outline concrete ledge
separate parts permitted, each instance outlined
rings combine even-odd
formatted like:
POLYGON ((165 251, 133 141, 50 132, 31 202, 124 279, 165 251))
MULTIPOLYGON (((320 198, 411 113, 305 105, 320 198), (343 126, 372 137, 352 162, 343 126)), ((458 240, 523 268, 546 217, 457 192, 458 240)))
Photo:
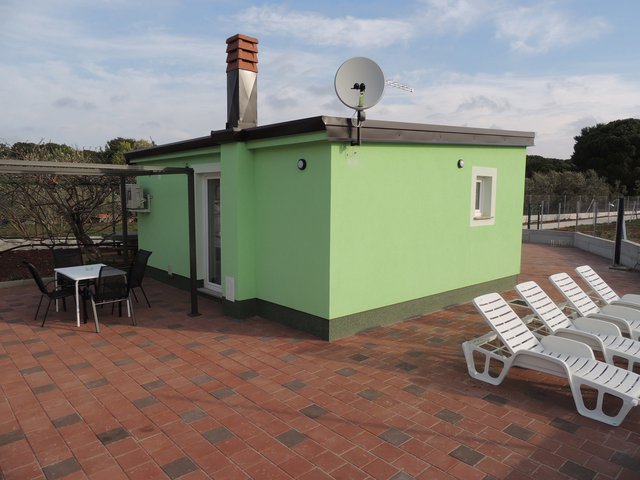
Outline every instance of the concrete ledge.
MULTIPOLYGON (((523 232, 523 243, 536 243, 564 247, 573 247, 609 259, 613 264, 615 249, 615 241, 604 239, 577 232, 558 231, 550 230, 531 230, 525 229, 523 232)), ((632 269, 637 269, 640 264, 640 244, 626 240, 621 241, 620 265, 632 269)))

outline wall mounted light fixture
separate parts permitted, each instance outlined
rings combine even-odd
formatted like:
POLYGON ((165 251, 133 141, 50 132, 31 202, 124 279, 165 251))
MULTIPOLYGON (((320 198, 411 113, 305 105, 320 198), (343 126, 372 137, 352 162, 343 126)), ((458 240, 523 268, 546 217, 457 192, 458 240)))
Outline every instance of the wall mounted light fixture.
POLYGON ((464 167, 464 161, 463 159, 459 159, 457 162, 457 167, 461 169, 462 168, 464 167))
POLYGON ((306 169, 307 163, 305 159, 299 159, 297 162, 297 168, 302 171, 306 169))

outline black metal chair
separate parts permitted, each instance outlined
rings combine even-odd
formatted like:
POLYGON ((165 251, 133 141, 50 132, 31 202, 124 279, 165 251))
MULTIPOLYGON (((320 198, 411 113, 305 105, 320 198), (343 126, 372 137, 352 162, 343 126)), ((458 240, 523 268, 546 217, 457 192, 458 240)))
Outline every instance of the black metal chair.
POLYGON ((136 301, 138 301, 134 288, 140 288, 149 307, 151 306, 142 284, 145 273, 148 260, 152 252, 144 250, 138 250, 131 265, 127 274, 127 279, 129 287, 133 294, 136 301))
POLYGON ((70 285, 57 285, 50 289, 48 286, 55 283, 52 281, 47 284, 45 284, 37 268, 32 264, 25 261, 24 263, 27 267, 35 281, 41 293, 40 300, 34 318, 36 320, 42 303, 42 299, 46 296, 49 300, 47 305, 41 327, 44 326, 50 306, 52 301, 57 300, 62 300, 64 309, 66 312, 66 303, 65 299, 70 296, 75 296, 75 289, 72 284, 70 285))
POLYGON ((111 304, 113 307, 117 303, 121 305, 122 301, 127 303, 128 316, 132 317, 132 324, 136 325, 135 315, 134 315, 132 303, 130 299, 130 290, 128 282, 121 270, 108 266, 103 266, 100 270, 99 275, 96 281, 94 290, 90 290, 90 297, 93 309, 94 320, 96 328, 96 332, 100 332, 97 314, 96 306, 100 305, 111 304))
MULTIPOLYGON (((79 247, 69 249, 57 248, 52 249, 54 268, 60 268, 84 265, 83 260, 82 253, 79 247)), ((73 285, 72 281, 64 277, 59 277, 58 284, 61 285, 66 286, 70 284, 73 285)), ((82 287, 91 283, 90 281, 86 282, 81 282, 82 287)))

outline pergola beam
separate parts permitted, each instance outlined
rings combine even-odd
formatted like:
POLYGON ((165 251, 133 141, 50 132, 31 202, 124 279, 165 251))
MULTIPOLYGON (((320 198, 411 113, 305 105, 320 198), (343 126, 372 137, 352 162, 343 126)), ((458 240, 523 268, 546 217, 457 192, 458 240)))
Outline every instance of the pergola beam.
POLYGON ((64 162, 32 161, 24 161, 12 159, 0 159, 0 174, 25 175, 46 175, 87 176, 107 176, 120 177, 121 200, 123 213, 123 241, 126 255, 128 243, 124 187, 126 177, 136 176, 182 174, 187 175, 188 189, 189 235, 189 256, 191 307, 190 316, 198 316, 196 250, 194 175, 193 169, 189 167, 163 167, 128 165, 93 164, 64 162))

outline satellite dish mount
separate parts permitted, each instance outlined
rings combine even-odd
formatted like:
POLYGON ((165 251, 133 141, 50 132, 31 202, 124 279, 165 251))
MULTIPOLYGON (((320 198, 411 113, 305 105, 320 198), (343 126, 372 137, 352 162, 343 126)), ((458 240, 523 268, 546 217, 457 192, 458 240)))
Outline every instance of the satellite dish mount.
POLYGON ((375 62, 365 57, 355 57, 341 64, 336 73, 334 83, 336 94, 342 103, 356 111, 356 140, 352 141, 352 145, 361 145, 361 125, 367 119, 364 110, 372 107, 378 103, 384 90, 385 82, 383 72, 375 62))

